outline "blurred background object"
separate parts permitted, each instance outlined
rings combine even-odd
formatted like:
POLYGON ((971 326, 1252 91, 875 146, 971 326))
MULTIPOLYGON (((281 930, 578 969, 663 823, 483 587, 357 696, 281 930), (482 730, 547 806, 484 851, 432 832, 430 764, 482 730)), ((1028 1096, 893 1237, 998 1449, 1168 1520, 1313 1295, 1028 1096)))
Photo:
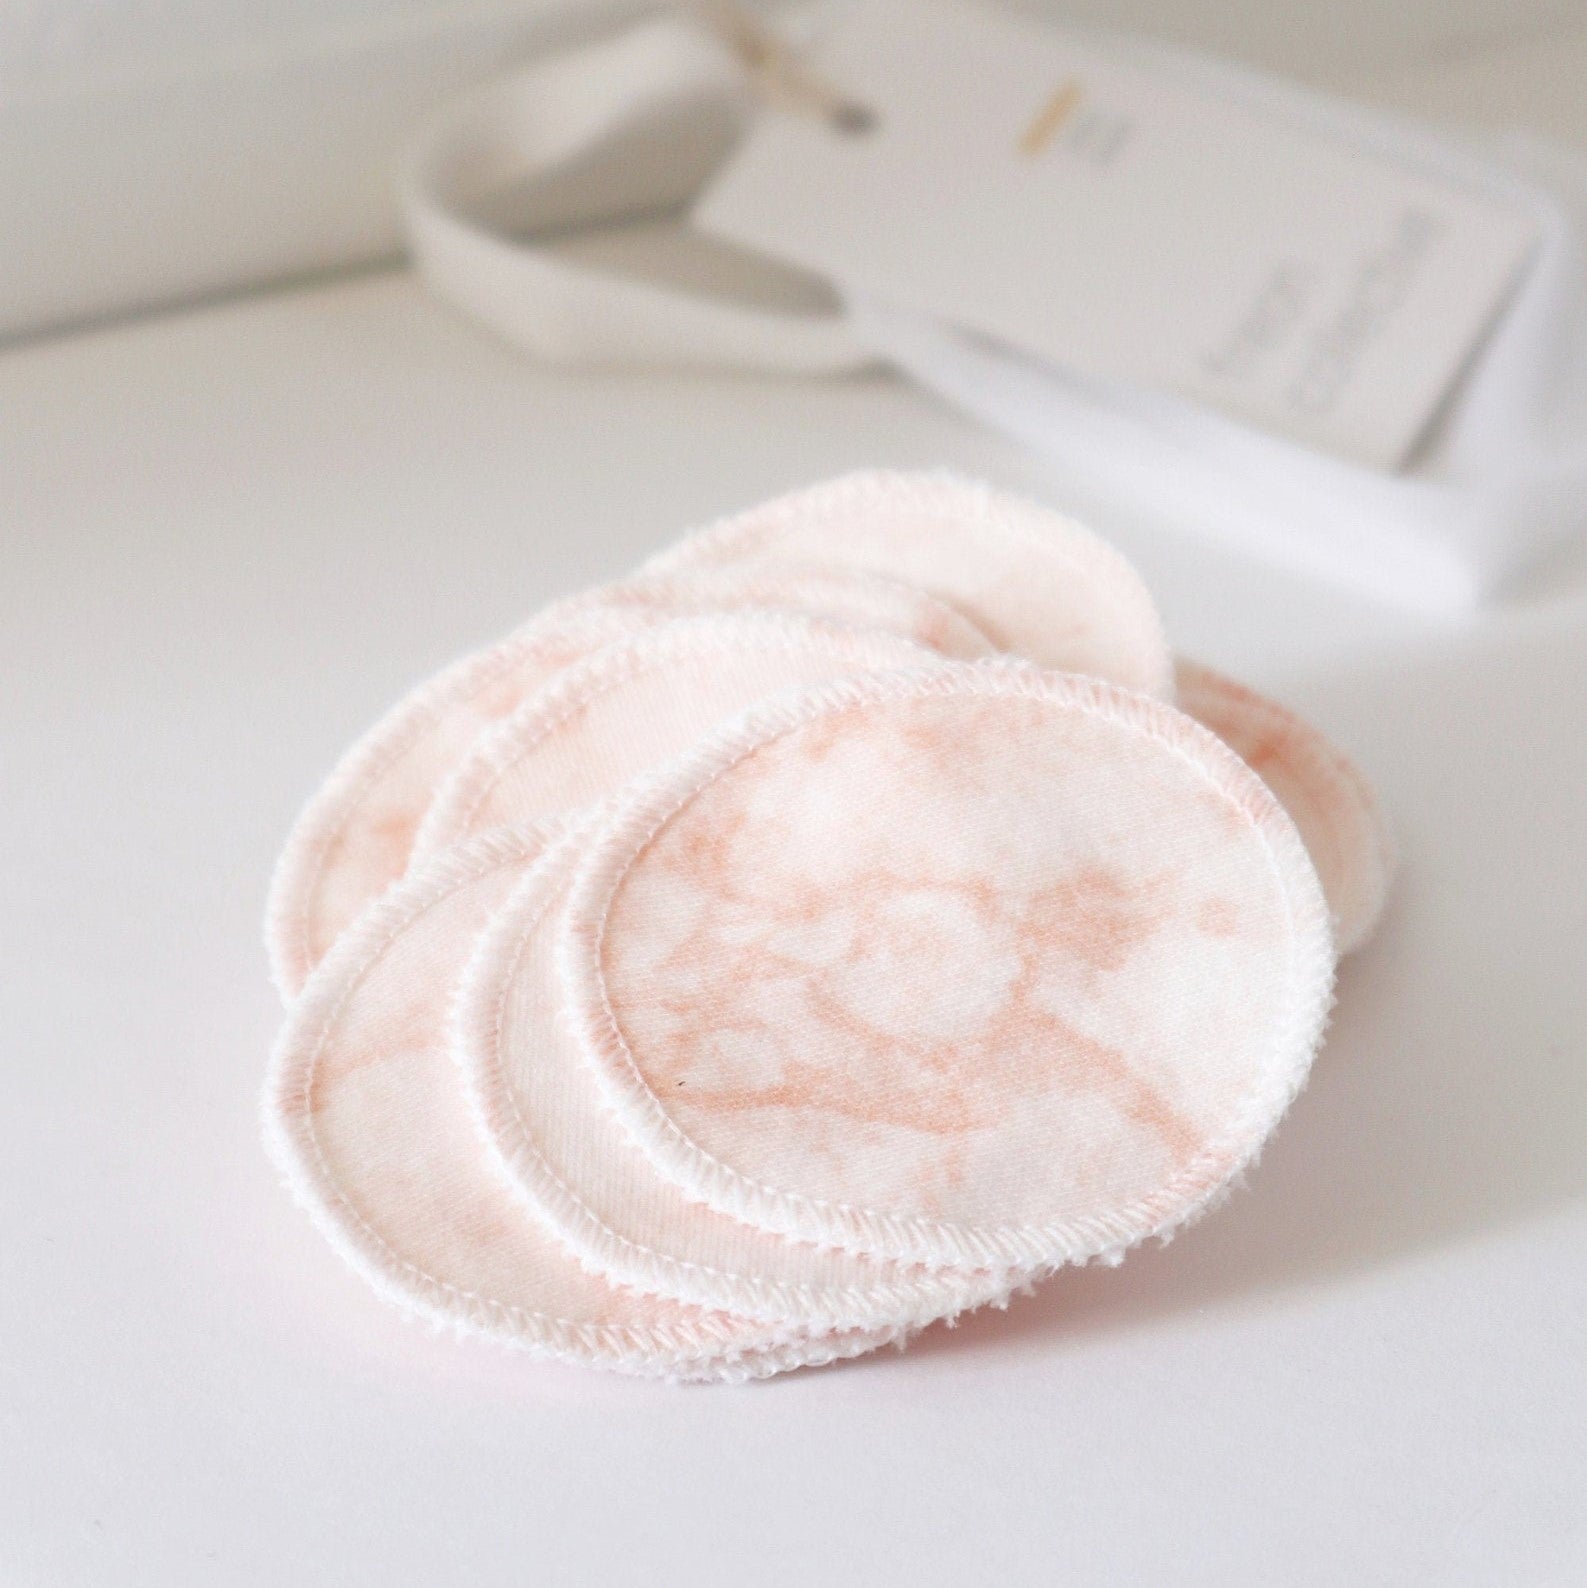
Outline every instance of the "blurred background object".
MULTIPOLYGON (((658 8, 628 0, 168 0, 23 0, 0 10, 0 338, 393 257, 400 247, 390 168, 396 152, 429 107, 513 61, 658 8)), ((1468 125, 1525 127, 1587 147, 1587 21, 1578 0, 1340 0, 1328 6, 1273 0, 1026 0, 1021 8, 1057 20, 1152 33, 1386 105, 1468 125)))

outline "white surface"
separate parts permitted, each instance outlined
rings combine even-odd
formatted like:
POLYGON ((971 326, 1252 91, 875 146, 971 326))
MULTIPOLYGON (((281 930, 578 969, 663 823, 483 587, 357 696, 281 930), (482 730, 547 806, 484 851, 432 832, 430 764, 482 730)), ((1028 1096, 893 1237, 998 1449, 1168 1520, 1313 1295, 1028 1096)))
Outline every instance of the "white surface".
POLYGON ((273 1180, 257 1141, 256 1096, 278 1015, 257 934, 268 865, 298 805, 344 743, 415 678, 567 587, 611 574, 701 517, 853 465, 947 463, 1027 488, 1035 465, 899 386, 553 375, 531 369, 388 276, 15 351, 0 360, 0 1053, 0 1579, 9 1584, 951 1584, 1575 1584, 1587 1579, 1587 901, 1587 558, 1561 567, 1523 603, 1462 629, 1421 626, 1208 551, 1111 525, 1159 592, 1177 643, 1309 710, 1377 779, 1406 851, 1403 882, 1379 941, 1345 971, 1334 1029, 1314 1077, 1245 1194, 1169 1248, 1061 1278, 1011 1312, 927 1336, 910 1354, 741 1390, 676 1390, 605 1379, 431 1336, 391 1315, 330 1253, 273 1180))

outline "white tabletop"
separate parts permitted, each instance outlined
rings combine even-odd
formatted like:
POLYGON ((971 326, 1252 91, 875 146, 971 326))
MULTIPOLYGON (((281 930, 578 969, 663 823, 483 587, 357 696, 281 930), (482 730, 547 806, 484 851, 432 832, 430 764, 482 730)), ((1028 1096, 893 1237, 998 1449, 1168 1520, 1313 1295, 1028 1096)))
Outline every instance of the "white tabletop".
POLYGON ((555 374, 530 368, 388 275, 17 349, 0 359, 0 1316, 0 1579, 9 1584, 943 1584, 1577 1584, 1587 1579, 1587 558, 1568 559, 1505 611, 1453 627, 1413 621, 1207 550, 1109 525, 1157 589, 1176 642, 1310 711, 1377 779, 1405 852, 1399 893, 1378 942, 1343 971, 1336 1021, 1313 1078, 1246 1191, 1170 1247, 1058 1278, 1032 1300, 924 1338, 909 1352, 741 1389, 675 1389, 606 1378, 430 1334, 389 1312, 327 1249, 277 1184, 259 1146, 255 1103, 278 1010, 257 927, 271 859, 299 804, 345 742, 413 680, 570 586, 603 578, 701 518, 853 465, 944 463, 1042 493, 1037 464, 900 386, 555 374))

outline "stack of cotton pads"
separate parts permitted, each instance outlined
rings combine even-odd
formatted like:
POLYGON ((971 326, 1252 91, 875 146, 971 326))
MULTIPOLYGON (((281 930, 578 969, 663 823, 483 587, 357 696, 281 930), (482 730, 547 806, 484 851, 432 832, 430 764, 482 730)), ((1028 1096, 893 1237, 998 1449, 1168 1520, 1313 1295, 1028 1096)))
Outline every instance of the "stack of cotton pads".
POLYGON ((1089 532, 1042 508, 951 477, 867 473, 787 496, 683 539, 625 581, 565 600, 421 686, 350 751, 297 823, 273 882, 267 938, 288 1015, 265 1096, 267 1139, 292 1188, 332 1243, 379 1290, 408 1311, 541 1354, 665 1379, 738 1380, 855 1355, 990 1302, 1070 1264, 1108 1260, 1197 1216, 1243 1173, 1302 1084, 1327 1020, 1336 956, 1366 939, 1386 892, 1388 849, 1369 788, 1344 758, 1291 712, 1169 652, 1152 602, 1131 567, 1089 532))

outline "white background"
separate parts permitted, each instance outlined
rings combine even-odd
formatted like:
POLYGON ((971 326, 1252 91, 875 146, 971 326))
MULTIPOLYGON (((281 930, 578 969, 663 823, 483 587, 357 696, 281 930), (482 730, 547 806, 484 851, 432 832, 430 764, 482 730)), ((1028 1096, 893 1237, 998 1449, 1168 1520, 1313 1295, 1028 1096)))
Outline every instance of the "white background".
MULTIPOLYGON (((610 1380, 434 1336, 393 1316, 331 1255, 274 1181, 257 1141, 256 1098, 278 1015, 257 935, 269 863, 298 806, 344 743, 412 681, 563 589, 610 575, 692 522, 851 465, 946 463, 1040 492, 1038 466, 899 386, 553 375, 527 367, 390 275, 285 294, 17 349, 0 357, 0 1449, 0 1583, 10 1584, 954 1584, 1580 1584, 1587 1573, 1587 550, 1559 562, 1505 610, 1456 627, 1421 624, 1208 551, 1108 524, 1157 590, 1177 644, 1303 707, 1376 778, 1405 850, 1403 878, 1380 939, 1342 974, 1338 1014, 1313 1079, 1245 1193, 1170 1247, 1061 1278, 1009 1312, 929 1334, 908 1353, 736 1390, 681 1390, 610 1380)), ((1538 116, 1575 113, 1538 92, 1538 116)))

